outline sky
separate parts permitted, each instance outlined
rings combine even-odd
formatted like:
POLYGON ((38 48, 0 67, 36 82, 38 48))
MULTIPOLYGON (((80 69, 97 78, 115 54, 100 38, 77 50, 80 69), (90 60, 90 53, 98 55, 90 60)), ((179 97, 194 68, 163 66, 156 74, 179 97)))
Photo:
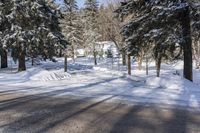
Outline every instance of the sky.
MULTIPOLYGON (((83 7, 84 3, 85 0, 77 0, 77 5, 78 3, 79 8, 83 7)), ((106 4, 107 2, 106 1, 108 0, 99 0, 97 1, 101 4, 106 4)), ((56 0, 56 2, 61 3, 62 0, 56 0)))

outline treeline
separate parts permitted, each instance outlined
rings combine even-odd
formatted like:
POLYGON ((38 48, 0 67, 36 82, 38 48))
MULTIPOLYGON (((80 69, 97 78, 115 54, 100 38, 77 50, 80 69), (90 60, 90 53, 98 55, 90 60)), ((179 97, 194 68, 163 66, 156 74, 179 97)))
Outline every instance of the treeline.
POLYGON ((152 59, 156 61, 157 76, 160 76, 161 62, 173 62, 177 60, 184 60, 184 77, 192 81, 192 68, 193 60, 195 60, 196 68, 200 68, 200 4, 199 0, 173 0, 163 1, 159 0, 147 1, 139 0, 135 1, 131 0, 122 1, 118 0, 108 1, 106 5, 101 5, 98 0, 85 0, 84 6, 78 9, 77 0, 63 0, 61 6, 56 5, 54 1, 39 0, 31 1, 27 0, 15 1, 3 0, 0 4, 1 5, 0 10, 1 14, 0 18, 0 44, 2 68, 7 67, 6 55, 8 50, 12 50, 12 58, 19 61, 19 71, 25 70, 25 56, 33 58, 40 56, 45 59, 51 59, 55 56, 65 56, 65 61, 67 57, 75 58, 77 49, 81 48, 85 50, 85 55, 93 55, 94 59, 94 64, 97 65, 97 57, 99 54, 96 46, 99 41, 113 41, 122 55, 122 62, 124 66, 128 61, 129 74, 131 74, 131 65, 130 63, 132 55, 137 60, 138 64, 138 69, 142 69, 142 62, 146 61, 146 69, 148 75, 148 64, 152 59))
POLYGON ((67 52, 67 56, 68 56, 72 57, 75 61, 76 50, 80 48, 84 49, 85 53, 86 56, 91 55, 93 55, 94 59, 94 65, 97 65, 97 56, 101 54, 97 48, 98 43, 96 42, 106 41, 110 41, 114 42, 121 53, 122 53, 123 57, 123 62, 124 66, 126 63, 125 56, 126 56, 126 52, 124 47, 123 46, 123 39, 121 34, 120 33, 121 23, 118 18, 115 17, 115 13, 114 12, 119 5, 120 4, 115 1, 110 1, 106 4, 104 5, 99 3, 99 1, 95 0, 85 0, 84 6, 78 10, 78 6, 76 1, 74 0, 69 1, 64 1, 64 5, 63 12, 64 19, 61 20, 61 25, 63 33, 68 41, 71 45, 68 47, 67 52))
POLYGON ((146 58, 146 62, 148 63, 149 58, 153 58, 156 62, 157 72, 157 76, 160 76, 161 61, 169 61, 171 62, 178 59, 183 59, 184 63, 184 68, 183 73, 185 78, 192 81, 193 79, 192 73, 193 67, 193 59, 195 59, 197 68, 199 68, 199 49, 200 27, 200 2, 197 0, 171 0, 163 1, 159 0, 147 1, 139 0, 135 1, 131 0, 128 0, 121 3, 119 7, 116 11, 117 17, 121 19, 121 22, 125 23, 122 28, 121 33, 125 41, 125 45, 127 52, 128 56, 133 56, 138 59, 139 67, 140 68, 142 60, 146 58))
MULTIPOLYGON (((75 53, 77 49, 82 48, 85 50, 85 55, 94 55, 94 63, 96 66, 97 62, 96 58, 98 55, 96 48, 96 42, 101 41, 106 41, 115 38, 115 36, 111 35, 108 36, 108 32, 110 33, 114 32, 118 34, 120 32, 115 30, 108 26, 112 26, 113 10, 111 10, 102 5, 101 6, 97 0, 85 0, 84 7, 79 9, 76 0, 65 0, 61 1, 61 6, 56 4, 54 0, 37 0, 33 1, 29 0, 12 1, 8 0, 1 0, 0 3, 1 7, 0 8, 0 48, 1 64, 1 68, 5 68, 8 67, 7 54, 11 52, 13 60, 19 64, 18 71, 22 71, 26 70, 26 57, 32 58, 32 65, 35 58, 39 57, 44 60, 49 59, 53 59, 54 56, 65 56, 65 61, 67 57, 71 57, 75 60, 75 53), (111 14, 109 17, 109 22, 105 17, 105 9, 111 14), (111 23, 106 27, 106 23, 111 23)), ((67 69, 67 63, 65 62, 65 72, 67 69)), ((114 41, 117 43, 119 41, 114 41)))
MULTIPOLYGON (((82 28, 78 27, 78 31, 82 31, 82 38, 79 44, 94 55, 94 64, 97 64, 96 57, 98 53, 95 47, 95 42, 100 41, 111 41, 115 43, 123 58, 122 62, 125 66, 128 61, 129 74, 131 74, 131 60, 130 56, 132 56, 138 61, 138 70, 142 69, 142 62, 146 61, 146 70, 148 75, 148 63, 152 60, 156 60, 157 76, 160 77, 160 70, 162 61, 171 63, 178 60, 184 60, 184 69, 183 73, 185 78, 192 80, 193 59, 194 60, 198 69, 200 65, 200 16, 200 2, 197 0, 180 0, 158 1, 160 0, 152 1, 144 1, 140 0, 136 1, 129 0, 123 1, 110 1, 105 5, 98 5, 98 0, 86 0, 84 8, 78 11, 79 17, 77 17, 82 19, 76 22, 81 22, 82 28)), ((71 49, 73 55, 74 47, 75 49, 79 45, 74 44, 71 49)))
POLYGON ((12 54, 13 60, 16 61, 18 60, 18 71, 22 71, 26 70, 26 61, 25 57, 29 57, 34 58, 40 56, 44 59, 50 59, 57 54, 57 50, 65 48, 67 44, 61 31, 59 24, 60 11, 54 1, 48 0, 49 1, 43 0, 17 0, 13 1, 7 0, 0 0, 0 38, 1 68, 7 68, 7 53, 9 50, 12 54))

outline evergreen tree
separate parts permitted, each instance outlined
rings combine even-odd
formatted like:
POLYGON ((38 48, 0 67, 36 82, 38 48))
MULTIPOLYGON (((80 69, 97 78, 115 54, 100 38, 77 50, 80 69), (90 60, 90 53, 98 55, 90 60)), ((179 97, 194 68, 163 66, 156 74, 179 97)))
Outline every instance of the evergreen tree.
POLYGON ((78 10, 77 2, 74 0, 65 0, 65 10, 63 14, 64 14, 64 19, 61 20, 61 25, 63 33, 70 44, 71 44, 67 51, 68 56, 71 56, 73 59, 74 61, 75 57, 75 52, 77 49, 77 48, 81 47, 82 41, 82 28, 80 16, 80 12, 78 10))
POLYGON ((191 13, 192 23, 191 22, 192 31, 193 47, 193 52, 196 65, 196 68, 199 69, 200 67, 200 21, 199 23, 200 17, 200 4, 198 5, 194 5, 195 8, 192 9, 196 10, 195 12, 191 13))
POLYGON ((7 54, 7 45, 4 40, 5 39, 4 36, 9 33, 9 29, 11 25, 8 21, 9 20, 5 17, 9 14, 11 6, 11 1, 7 0, 1 0, 0 3, 0 50, 1 64, 1 68, 5 68, 8 67, 7 54))
POLYGON ((7 47, 12 47, 13 51, 14 58, 17 58, 19 62, 18 71, 21 71, 26 70, 25 60, 25 56, 30 54, 32 56, 30 57, 41 55, 45 58, 52 58, 55 54, 58 47, 63 47, 63 45, 66 45, 66 41, 64 41, 63 36, 60 31, 58 19, 58 11, 55 7, 53 1, 39 0, 34 1, 30 0, 14 0, 16 1, 11 1, 11 7, 9 12, 6 17, 11 25, 8 30, 11 31, 4 36, 5 44, 10 45, 7 47))
POLYGON ((86 50, 89 54, 91 51, 94 57, 94 64, 97 65, 97 57, 96 59, 97 55, 96 46, 95 46, 97 41, 100 39, 100 34, 98 33, 99 29, 98 31, 98 24, 97 26, 98 20, 97 22, 98 14, 98 1, 96 0, 86 0, 84 6, 85 4, 84 13, 84 19, 83 17, 85 25, 84 26, 84 37, 85 45, 87 48, 86 50))
POLYGON ((165 51, 174 51, 176 47, 176 44, 183 48, 184 54, 184 77, 192 81, 192 49, 191 45, 192 43, 191 38, 190 17, 190 13, 192 13, 192 9, 194 8, 195 2, 189 2, 184 0, 178 1, 180 0, 176 0, 160 1, 161 0, 145 1, 141 0, 135 1, 130 0, 121 3, 121 7, 116 11, 123 21, 126 21, 125 15, 130 17, 134 19, 127 20, 129 21, 123 28, 122 33, 126 40, 127 45, 129 53, 137 53, 140 49, 140 45, 146 41, 153 40, 154 44, 155 44, 154 48, 156 53, 154 54, 157 59, 158 57, 158 65, 162 59, 163 54, 169 53, 165 51))

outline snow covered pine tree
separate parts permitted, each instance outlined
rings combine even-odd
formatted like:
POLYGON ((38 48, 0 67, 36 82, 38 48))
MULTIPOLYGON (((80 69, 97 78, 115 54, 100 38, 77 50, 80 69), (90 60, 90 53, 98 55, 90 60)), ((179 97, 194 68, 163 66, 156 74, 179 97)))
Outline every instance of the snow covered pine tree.
MULTIPOLYGON (((193 10, 193 8, 199 8, 193 5, 198 5, 199 1, 175 0, 163 0, 165 1, 157 0, 148 1, 138 0, 127 0, 129 1, 122 2, 120 7, 115 11, 123 20, 127 15, 132 15, 132 19, 130 19, 128 23, 123 27, 122 33, 126 40, 127 45, 129 53, 139 52, 140 44, 150 39, 154 41, 155 45, 156 57, 158 60, 158 64, 160 64, 162 57, 163 52, 168 48, 170 43, 173 48, 175 48, 174 44, 179 44, 183 48, 184 58, 184 77, 189 80, 193 81, 192 70, 192 49, 191 30, 190 26, 191 18, 190 14, 193 10)), ((148 45, 153 43, 147 43, 148 45)), ((171 49, 169 50, 175 50, 171 49)))
MULTIPOLYGON (((10 32, 6 32, 3 37, 4 43, 8 48, 12 48, 15 58, 17 58, 19 63, 18 71, 22 71, 26 70, 25 60, 25 56, 29 54, 36 56, 41 55, 45 58, 51 58, 56 53, 57 47, 63 47, 68 43, 62 38, 65 37, 61 34, 58 19, 58 10, 53 7, 53 1, 49 0, 34 0, 36 1, 28 0, 14 0, 9 2, 9 11, 5 13, 5 17, 9 24, 10 24, 7 29, 10 32)), ((7 3, 2 3, 4 8, 8 8, 5 4, 7 3)))
POLYGON ((67 54, 69 56, 75 61, 75 50, 76 52, 77 48, 80 48, 82 43, 83 43, 82 36, 82 26, 80 14, 78 10, 78 8, 76 0, 64 0, 65 6, 64 10, 65 10, 63 14, 64 15, 64 19, 61 20, 61 23, 62 31, 65 36, 67 40, 70 44, 70 47, 68 47, 67 54))
POLYGON ((96 46, 95 46, 97 41, 100 39, 100 34, 98 32, 97 20, 98 14, 98 1, 96 0, 86 0, 84 4, 85 5, 84 12, 84 18, 83 18, 85 22, 84 27, 84 39, 86 46, 89 49, 86 51, 91 52, 92 52, 94 59, 94 64, 97 65, 97 53, 96 46))
POLYGON ((9 23, 7 18, 6 17, 6 16, 9 12, 10 11, 11 1, 9 0, 0 0, 0 48, 1 64, 1 68, 5 68, 8 67, 7 56, 7 46, 5 42, 4 44, 4 36, 9 33, 10 24, 9 23))

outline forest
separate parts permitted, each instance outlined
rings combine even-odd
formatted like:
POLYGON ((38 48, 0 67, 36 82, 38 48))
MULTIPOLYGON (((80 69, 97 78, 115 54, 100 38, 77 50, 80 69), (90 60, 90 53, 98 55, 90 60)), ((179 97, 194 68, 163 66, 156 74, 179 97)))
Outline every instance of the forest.
POLYGON ((140 1, 136 2, 132 1, 125 2, 113 1, 108 2, 107 5, 99 5, 99 2, 91 0, 85 2, 85 7, 79 9, 75 0, 64 0, 61 6, 54 1, 46 1, 42 0, 36 1, 11 1, 3 0, 1 3, 1 49, 1 68, 5 68, 8 66, 7 57, 7 53, 11 52, 12 59, 19 62, 18 71, 26 70, 25 58, 31 58, 33 63, 35 58, 42 57, 39 59, 53 59, 54 56, 61 57, 63 56, 68 57, 75 58, 76 50, 81 48, 85 50, 86 56, 90 54, 94 55, 94 63, 97 64, 96 57, 100 54, 95 48, 95 43, 102 41, 110 41, 114 42, 123 58, 123 64, 126 65, 126 56, 133 56, 139 62, 138 69, 141 69, 141 64, 144 59, 147 61, 151 59, 155 60, 157 69, 157 76, 160 76, 160 70, 161 62, 171 62, 182 59, 184 62, 184 77, 192 81, 192 70, 193 58, 195 61, 197 69, 200 65, 199 52, 200 54, 199 33, 199 4, 198 0, 189 2, 185 1, 149 2, 145 3, 140 1))

